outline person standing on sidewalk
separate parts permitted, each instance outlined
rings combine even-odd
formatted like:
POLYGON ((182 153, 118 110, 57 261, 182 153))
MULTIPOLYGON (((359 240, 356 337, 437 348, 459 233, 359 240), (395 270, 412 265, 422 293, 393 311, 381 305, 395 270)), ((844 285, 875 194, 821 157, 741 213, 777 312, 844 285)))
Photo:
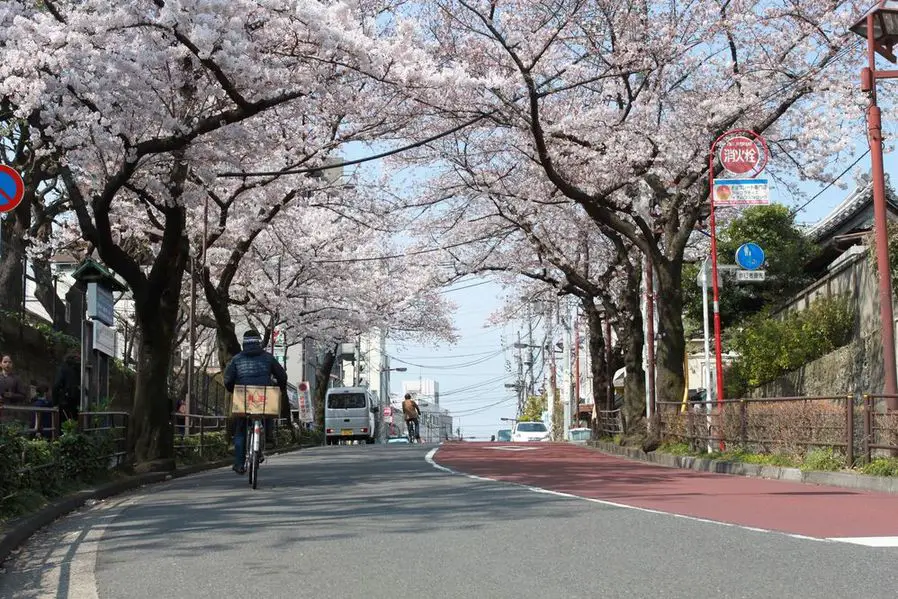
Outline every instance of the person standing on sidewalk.
POLYGON ((27 391, 21 380, 13 371, 13 362, 10 354, 0 354, 0 405, 6 404, 15 405, 24 405, 27 401, 27 391))
POLYGON ((60 411, 60 424, 71 419, 77 422, 81 399, 81 385, 80 354, 74 350, 67 353, 62 364, 57 372, 51 395, 52 402, 60 411))

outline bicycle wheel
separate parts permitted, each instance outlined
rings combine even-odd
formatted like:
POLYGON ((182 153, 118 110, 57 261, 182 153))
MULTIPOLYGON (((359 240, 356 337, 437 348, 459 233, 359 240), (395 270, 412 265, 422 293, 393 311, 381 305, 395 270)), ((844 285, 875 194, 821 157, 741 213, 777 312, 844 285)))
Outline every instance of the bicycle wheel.
POLYGON ((258 480, 259 460, 260 456, 258 452, 253 452, 252 457, 252 462, 250 472, 250 483, 253 490, 257 489, 258 480))
POLYGON ((246 469, 248 476, 248 483, 252 486, 255 474, 254 469, 257 462, 255 459, 256 452, 254 449, 254 440, 255 432, 250 432, 247 436, 247 448, 246 469))

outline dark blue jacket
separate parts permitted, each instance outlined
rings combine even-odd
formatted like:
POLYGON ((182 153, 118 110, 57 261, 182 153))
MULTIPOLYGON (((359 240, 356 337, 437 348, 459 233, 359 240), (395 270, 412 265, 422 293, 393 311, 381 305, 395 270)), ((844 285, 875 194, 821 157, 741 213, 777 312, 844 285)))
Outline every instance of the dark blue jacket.
POLYGON ((280 389, 285 390, 287 382, 287 375, 284 369, 271 354, 267 352, 257 343, 246 343, 243 351, 235 356, 226 367, 224 375, 224 385, 227 391, 232 392, 235 385, 270 386, 273 378, 280 389))

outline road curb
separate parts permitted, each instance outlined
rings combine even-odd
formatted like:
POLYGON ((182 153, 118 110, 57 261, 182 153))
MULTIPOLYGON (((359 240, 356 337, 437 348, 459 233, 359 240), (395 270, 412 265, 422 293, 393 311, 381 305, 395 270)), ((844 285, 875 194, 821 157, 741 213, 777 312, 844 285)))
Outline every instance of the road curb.
POLYGON ((783 467, 716 460, 691 456, 679 456, 658 452, 647 453, 638 448, 626 447, 603 441, 592 441, 588 445, 600 452, 663 466, 697 471, 796 482, 894 494, 898 494, 898 477, 883 477, 845 472, 803 471, 797 468, 783 467))
MULTIPOLYGON (((0 530, 0 566, 6 561, 10 554, 25 542, 35 533, 59 518, 80 508, 90 500, 100 500, 152 484, 180 478, 205 471, 230 466, 233 462, 232 457, 212 462, 191 465, 166 472, 155 472, 131 476, 89 489, 85 489, 57 499, 32 514, 8 521, 0 530)), ((267 455, 275 455, 292 452, 311 447, 317 447, 317 444, 307 444, 272 451, 267 455)))

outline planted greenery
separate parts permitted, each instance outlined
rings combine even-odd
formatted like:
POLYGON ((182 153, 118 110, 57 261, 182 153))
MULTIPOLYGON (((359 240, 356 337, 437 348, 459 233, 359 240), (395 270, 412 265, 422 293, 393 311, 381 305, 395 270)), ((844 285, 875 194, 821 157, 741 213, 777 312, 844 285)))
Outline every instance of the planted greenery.
POLYGON ((790 313, 781 318, 771 318, 767 313, 750 318, 745 327, 733 334, 730 346, 740 356, 729 369, 728 396, 735 397, 743 396, 748 389, 771 381, 784 374, 799 368, 850 342, 855 328, 856 313, 854 308, 846 297, 820 299, 812 303, 806 310, 790 313))
POLYGON ((0 490, 0 519, 18 515, 40 507, 48 499, 56 497, 73 488, 102 480, 109 476, 109 456, 113 452, 114 440, 110 434, 84 434, 77 431, 68 421, 63 427, 63 433, 57 440, 29 439, 18 425, 0 426, 0 490))

